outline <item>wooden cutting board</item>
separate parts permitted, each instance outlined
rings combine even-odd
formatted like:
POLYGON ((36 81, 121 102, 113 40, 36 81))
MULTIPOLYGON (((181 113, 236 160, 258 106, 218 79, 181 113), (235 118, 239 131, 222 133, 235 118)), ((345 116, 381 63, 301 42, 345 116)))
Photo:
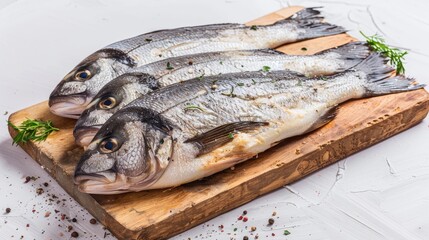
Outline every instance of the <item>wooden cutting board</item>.
MULTIPOLYGON (((171 189, 163 190, 155 190, 110 196, 85 194, 78 191, 72 180, 74 168, 83 150, 74 144, 72 132, 75 121, 55 116, 49 112, 47 101, 29 107, 11 115, 9 119, 13 124, 19 124, 27 118, 50 120, 61 130, 52 134, 45 142, 21 144, 22 148, 48 171, 51 176, 57 180, 64 189, 120 239, 162 239, 179 233, 252 200, 259 196, 299 179, 315 171, 413 126, 422 121, 429 111, 429 94, 424 90, 416 91, 352 101, 342 104, 336 119, 322 128, 310 134, 288 140, 250 160, 238 165, 233 169, 229 169, 202 180, 171 189)), ((343 34, 335 36, 321 38, 283 46, 278 49, 289 54, 312 54, 316 52, 341 45, 354 40, 350 35, 343 34), (307 50, 301 50, 304 46, 307 50)), ((247 23, 251 25, 268 24, 287 17, 298 11, 302 7, 289 7, 247 23)), ((16 135, 15 130, 8 128, 12 137, 16 135)))

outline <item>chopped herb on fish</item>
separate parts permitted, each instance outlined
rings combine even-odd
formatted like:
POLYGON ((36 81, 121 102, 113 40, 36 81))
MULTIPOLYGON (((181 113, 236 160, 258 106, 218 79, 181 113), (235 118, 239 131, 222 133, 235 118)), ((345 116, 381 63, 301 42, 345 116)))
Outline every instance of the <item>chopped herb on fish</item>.
POLYGON ((307 51, 307 48, 306 47, 302 47, 301 50, 303 51, 307 51))
POLYGON ((376 34, 371 36, 369 36, 365 35, 362 31, 359 32, 363 35, 371 49, 377 52, 379 52, 389 59, 389 63, 396 67, 396 72, 399 74, 403 74, 405 73, 405 69, 403 64, 404 56, 409 52, 398 49, 399 48, 392 47, 386 44, 384 39, 380 36, 376 34))
POLYGON ((263 66, 262 69, 263 72, 269 72, 271 68, 268 66, 263 66))
POLYGON ((204 78, 205 74, 204 72, 202 75, 197 78, 200 80, 202 80, 204 78))
POLYGON ((149 38, 146 38, 145 41, 147 42, 151 42, 153 40, 149 38))
POLYGON ((13 144, 25 143, 31 140, 36 141, 45 141, 50 134, 55 131, 58 131, 59 129, 53 126, 51 121, 44 121, 31 119, 27 119, 18 126, 15 125, 8 121, 8 125, 10 126, 18 132, 17 134, 13 139, 13 144))
POLYGON ((167 62, 166 70, 167 68, 167 70, 171 70, 175 68, 173 67, 172 67, 170 62, 167 62))
POLYGON ((229 139, 233 139, 234 137, 234 133, 229 133, 228 136, 229 139))
POLYGON ((244 83, 240 83, 242 82, 238 83, 237 82, 237 86, 244 86, 244 83))
POLYGON ((252 25, 250 28, 251 30, 255 30, 256 31, 258 29, 256 25, 252 25))
POLYGON ((184 108, 185 111, 190 110, 200 110, 200 111, 204 112, 206 111, 202 108, 196 105, 186 105, 184 108))

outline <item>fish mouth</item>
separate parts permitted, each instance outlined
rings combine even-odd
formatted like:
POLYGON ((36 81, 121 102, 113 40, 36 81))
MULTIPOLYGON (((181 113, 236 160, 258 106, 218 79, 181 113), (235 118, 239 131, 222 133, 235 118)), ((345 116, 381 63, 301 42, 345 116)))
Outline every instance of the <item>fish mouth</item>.
POLYGON ((91 126, 86 126, 80 127, 82 126, 76 127, 73 133, 73 134, 75 138, 75 143, 80 146, 85 147, 89 145, 93 139, 97 132, 98 132, 102 125, 95 125, 91 126))
POLYGON ((85 109, 91 99, 89 99, 83 94, 75 94, 77 95, 59 96, 50 96, 49 103, 50 110, 53 114, 64 117, 69 118, 78 119, 81 114, 85 109))
POLYGON ((116 173, 112 171, 104 171, 106 172, 94 173, 88 173, 76 172, 74 178, 74 183, 78 186, 78 190, 85 193, 94 194, 117 194, 126 192, 130 191, 128 189, 127 179, 125 175, 116 173))

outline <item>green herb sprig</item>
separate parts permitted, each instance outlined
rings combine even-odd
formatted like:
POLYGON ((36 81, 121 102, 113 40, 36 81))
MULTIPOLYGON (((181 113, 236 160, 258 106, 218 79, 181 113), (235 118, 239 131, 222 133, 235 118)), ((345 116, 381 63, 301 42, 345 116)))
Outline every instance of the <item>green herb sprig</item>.
POLYGON ((196 105, 193 105, 189 104, 191 105, 186 105, 184 108, 185 111, 192 110, 198 110, 202 112, 204 112, 206 111, 202 108, 196 105))
POLYGON ((41 141, 45 141, 50 134, 55 131, 58 131, 59 129, 53 126, 51 121, 44 121, 31 119, 27 119, 18 126, 15 125, 8 121, 8 125, 15 129, 18 133, 13 139, 13 143, 11 144, 25 143, 31 140, 40 142, 41 141))
POLYGON ((367 43, 373 51, 379 52, 386 57, 389 58, 389 63, 394 66, 396 67, 396 72, 399 74, 403 74, 405 73, 405 69, 403 64, 404 56, 409 53, 408 52, 387 45, 382 37, 376 34, 376 35, 369 36, 365 35, 361 30, 360 32, 365 38, 367 42, 367 43))

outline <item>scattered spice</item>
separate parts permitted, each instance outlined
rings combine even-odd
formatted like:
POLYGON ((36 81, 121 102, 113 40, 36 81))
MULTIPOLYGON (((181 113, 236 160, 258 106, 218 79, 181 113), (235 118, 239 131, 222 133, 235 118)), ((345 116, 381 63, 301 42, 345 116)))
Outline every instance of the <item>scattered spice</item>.
POLYGON ((296 149, 295 152, 296 155, 298 155, 302 152, 298 149, 296 149))
POLYGON ((275 233, 270 234, 273 236, 275 236, 275 233))
POLYGON ((31 179, 30 176, 27 176, 24 183, 28 183, 31 179))
POLYGON ((237 228, 234 228, 233 230, 234 232, 237 231, 237 228))
POLYGON ((270 218, 268 221, 268 225, 273 225, 275 221, 273 218, 270 218))
POLYGON ((247 222, 248 220, 248 218, 247 217, 243 217, 243 222, 247 222))
POLYGON ((27 228, 30 227, 30 224, 27 223, 26 226, 27 228))
POLYGON ((71 237, 76 238, 80 235, 75 231, 71 233, 71 237))
POLYGON ((72 222, 77 222, 77 220, 78 219, 74 218, 73 217, 72 222))
POLYGON ((43 193, 44 193, 44 192, 43 188, 37 188, 36 191, 37 194, 40 195, 43 193))
POLYGON ((167 70, 171 70, 175 68, 171 66, 170 62, 167 62, 166 70, 167 68, 167 70))
POLYGON ((251 229, 252 233, 254 231, 256 231, 256 227, 254 226, 252 226, 251 229))
POLYGON ((188 62, 189 65, 193 65, 193 62, 191 61, 188 62))
POLYGON ((67 228, 67 229, 69 233, 72 229, 73 231, 73 226, 69 225, 67 228))
POLYGON ((257 30, 257 26, 256 25, 252 25, 250 28, 251 30, 255 30, 256 31, 257 30))
POLYGON ((97 222, 95 218, 91 218, 90 221, 91 224, 96 224, 97 222))
POLYGON ((238 219, 238 220, 242 220, 243 218, 243 216, 239 216, 238 219))
POLYGON ((247 214, 247 210, 244 210, 243 213, 243 215, 246 215, 247 214))
POLYGON ((4 115, 7 115, 8 113, 8 111, 6 111, 5 110, 4 115))
POLYGON ((276 216, 277 212, 275 210, 272 214, 272 216, 276 216))
POLYGON ((46 182, 42 184, 46 187, 47 187, 50 185, 46 182))
POLYGON ((8 214, 11 212, 11 208, 8 207, 5 209, 5 213, 8 214))
POLYGON ((248 236, 244 236, 243 239, 244 240, 248 240, 249 239, 248 236))
POLYGON ((288 230, 284 230, 284 233, 282 234, 287 235, 291 234, 288 230))
POLYGON ((302 47, 301 50, 303 51, 307 51, 307 48, 306 47, 302 47))
POLYGON ((45 217, 46 218, 50 216, 51 213, 52 212, 49 211, 45 212, 44 218, 45 217))

